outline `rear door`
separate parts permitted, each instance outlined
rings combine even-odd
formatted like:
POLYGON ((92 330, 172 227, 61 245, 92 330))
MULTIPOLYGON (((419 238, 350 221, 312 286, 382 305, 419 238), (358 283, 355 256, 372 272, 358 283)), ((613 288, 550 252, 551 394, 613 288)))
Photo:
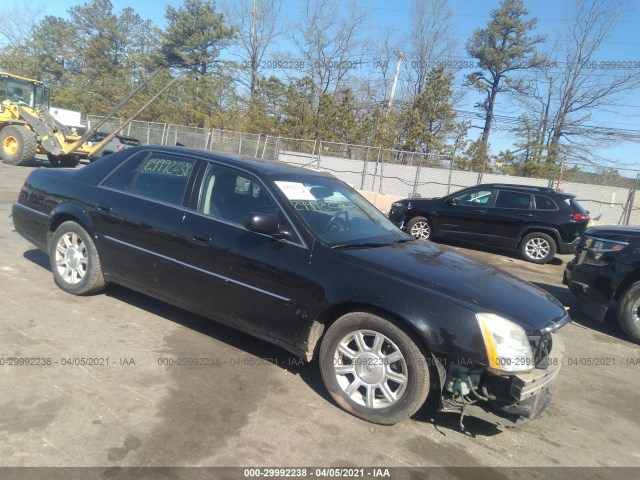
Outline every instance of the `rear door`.
POLYGON ((99 236, 101 259, 106 274, 117 279, 123 283, 135 285, 165 295, 172 286, 160 280, 159 271, 171 264, 170 258, 174 255, 185 210, 183 205, 196 160, 192 158, 151 151, 143 151, 123 163, 99 188, 97 198, 91 212, 99 236))
POLYGON ((537 215, 532 203, 532 195, 527 192, 500 189, 497 194, 494 204, 487 212, 486 219, 489 235, 486 241, 499 245, 512 247, 516 246, 521 233, 527 225, 535 223, 537 215))

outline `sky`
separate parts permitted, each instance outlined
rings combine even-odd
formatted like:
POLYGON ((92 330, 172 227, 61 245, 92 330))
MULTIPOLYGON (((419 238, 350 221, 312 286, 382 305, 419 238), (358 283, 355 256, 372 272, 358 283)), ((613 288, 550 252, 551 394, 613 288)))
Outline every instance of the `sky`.
MULTIPOLYGON (((614 61, 640 61, 640 0, 629 0, 626 12, 618 21, 599 52, 598 60, 603 62, 614 61)), ((457 42, 456 51, 451 54, 457 60, 471 60, 465 50, 465 42, 474 29, 486 27, 490 12, 498 7, 499 0, 450 0, 450 6, 453 12, 454 36, 457 42)), ((356 0, 359 7, 369 13, 367 24, 370 30, 382 34, 391 28, 400 37, 408 35, 411 24, 411 0, 356 0)), ((616 99, 612 108, 613 112, 595 112, 588 123, 613 128, 628 129, 640 132, 640 89, 622 99, 616 99)), ((563 0, 525 0, 525 5, 538 20, 537 33, 550 35, 563 26, 563 0)), ((111 0, 116 13, 129 5, 143 18, 151 20, 160 27, 165 24, 164 13, 168 4, 178 8, 184 0, 111 0)), ((627 166, 631 168, 640 168, 640 142, 627 142, 597 151, 616 166, 627 166)), ((66 11, 69 7, 83 3, 82 0, 16 0, 42 6, 45 14, 66 17, 66 11)), ((513 135, 501 127, 492 132, 491 145, 494 152, 508 148, 513 135)), ((299 15, 303 0, 283 0, 283 18, 294 19, 299 15)), ((498 101, 497 114, 518 117, 517 109, 504 94, 498 101)), ((475 92, 467 92, 458 108, 465 111, 474 111, 473 105, 479 98, 475 92)), ((283 37, 279 47, 286 50, 292 45, 283 37)), ((457 72, 460 85, 462 76, 473 71, 469 69, 457 72)), ((612 75, 611 71, 603 70, 601 75, 612 75)), ((479 130, 472 130, 469 135, 473 138, 479 130)), ((1 4, 11 0, 0 0, 1 4)))

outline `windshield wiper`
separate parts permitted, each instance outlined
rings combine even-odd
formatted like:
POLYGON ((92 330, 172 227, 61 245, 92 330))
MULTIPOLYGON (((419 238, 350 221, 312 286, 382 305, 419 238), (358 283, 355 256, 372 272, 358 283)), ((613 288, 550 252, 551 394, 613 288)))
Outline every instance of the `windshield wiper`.
POLYGON ((373 248, 387 246, 392 243, 384 243, 362 242, 354 242, 356 243, 341 244, 335 245, 330 248, 333 249, 337 249, 358 248, 373 248))
POLYGON ((408 238, 406 239, 401 239, 390 242, 381 243, 369 242, 360 242, 340 244, 332 246, 331 249, 336 249, 359 248, 374 248, 388 246, 397 243, 403 243, 416 240, 412 238, 408 238))

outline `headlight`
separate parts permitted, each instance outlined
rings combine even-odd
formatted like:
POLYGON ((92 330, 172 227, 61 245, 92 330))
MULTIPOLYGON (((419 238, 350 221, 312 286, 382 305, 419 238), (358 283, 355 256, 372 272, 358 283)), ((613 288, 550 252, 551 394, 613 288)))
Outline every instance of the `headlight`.
POLYGON ((529 340, 523 328, 510 321, 492 313, 478 313, 476 315, 483 337, 491 369, 500 372, 521 372, 531 370, 535 365, 529 340))
POLYGON ((603 239, 595 237, 588 237, 587 241, 581 255, 578 263, 583 263, 600 266, 606 265, 610 262, 603 258, 604 255, 611 252, 616 252, 622 250, 629 243, 603 239))

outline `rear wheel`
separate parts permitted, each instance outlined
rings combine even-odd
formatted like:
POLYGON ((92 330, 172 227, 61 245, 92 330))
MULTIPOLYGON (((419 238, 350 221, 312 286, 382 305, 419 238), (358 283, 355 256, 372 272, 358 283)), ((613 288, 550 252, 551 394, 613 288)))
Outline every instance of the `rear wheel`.
POLYGON ((56 230, 50 244, 50 263, 55 282, 62 290, 77 295, 84 295, 98 292, 104 288, 105 284, 98 252, 91 237, 78 223, 71 221, 63 222, 56 230))
POLYGON ((8 125, 0 131, 0 156, 5 163, 12 165, 24 165, 32 162, 35 158, 37 147, 37 141, 34 133, 24 127, 13 125, 8 125))
POLYGON ((417 239, 426 240, 431 238, 432 232, 431 225, 428 219, 422 216, 418 216, 412 218, 407 224, 406 231, 417 239))
POLYGON ((555 242, 552 237, 544 233, 538 232, 534 232, 525 236, 520 243, 520 253, 524 260, 539 264, 545 264, 552 260, 555 256, 557 248, 555 242))
POLYGON ((341 408, 355 416, 374 423, 389 425, 394 424, 416 413, 426 400, 430 384, 425 352, 411 336, 398 326, 378 316, 364 312, 353 312, 340 317, 327 331, 322 341, 319 356, 321 373, 325 385, 332 397, 341 408))
POLYGON ((617 317, 619 324, 625 333, 636 343, 640 343, 640 281, 631 285, 624 293, 618 303, 617 317))

